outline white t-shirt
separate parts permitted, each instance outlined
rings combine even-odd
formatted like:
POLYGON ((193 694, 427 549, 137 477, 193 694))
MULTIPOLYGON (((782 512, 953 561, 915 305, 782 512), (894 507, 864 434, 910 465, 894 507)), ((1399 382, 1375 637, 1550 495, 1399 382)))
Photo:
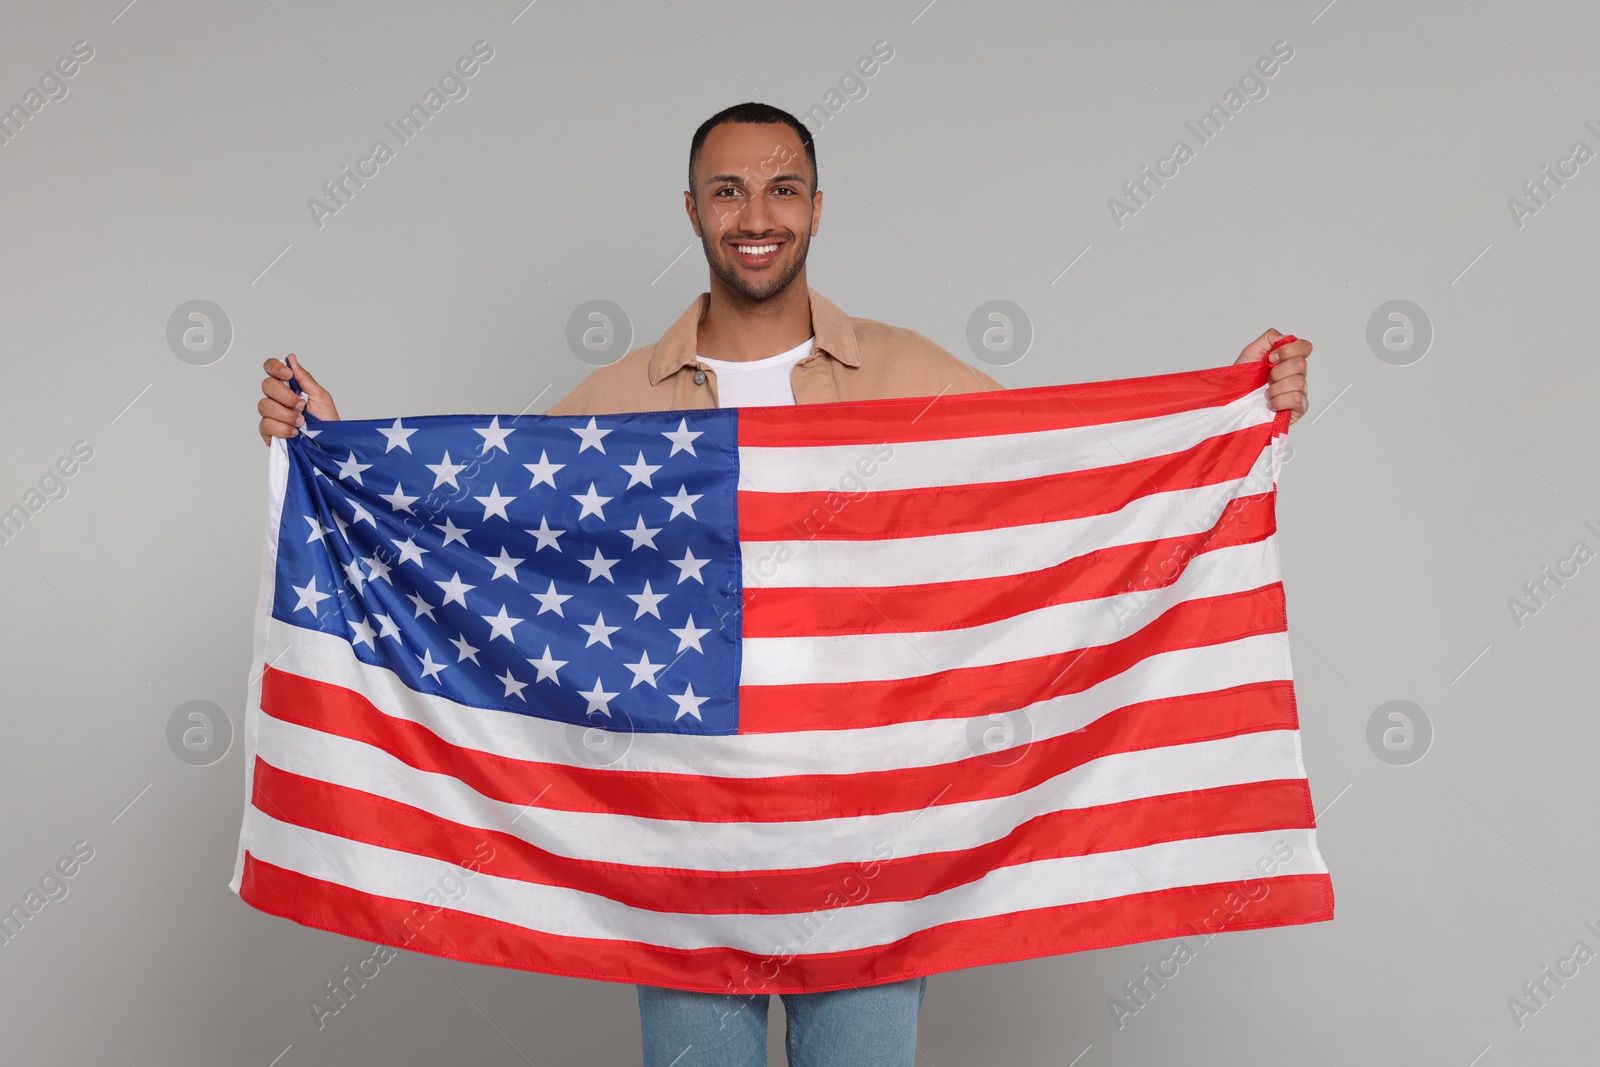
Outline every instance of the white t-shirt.
POLYGON ((749 361, 730 361, 699 357, 698 361, 715 370, 719 407, 795 405, 790 373, 794 365, 812 352, 815 340, 813 336, 791 350, 771 356, 749 361))

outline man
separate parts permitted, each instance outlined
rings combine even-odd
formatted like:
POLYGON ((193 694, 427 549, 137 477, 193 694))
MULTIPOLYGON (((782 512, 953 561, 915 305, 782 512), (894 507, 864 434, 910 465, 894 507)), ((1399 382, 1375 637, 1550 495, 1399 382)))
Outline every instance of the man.
MULTIPOLYGON (((805 265, 810 238, 818 231, 822 204, 812 136, 794 116, 765 104, 747 103, 724 110, 703 123, 692 138, 685 208, 711 271, 710 286, 654 344, 642 346, 590 374, 545 414, 577 415, 945 395, 1003 389, 997 382, 914 331, 849 316, 808 287, 805 265)), ((927 978, 923 977, 862 988, 784 995, 790 1062, 889 1067, 914 1063, 916 1026, 927 978)), ((703 993, 640 985, 638 989, 646 1067, 764 1064, 768 997, 703 993)), ((321 419, 338 419, 333 400, 291 353, 289 363, 268 359, 259 405, 261 438, 294 437, 306 411, 321 419), (292 376, 304 393, 297 397, 287 383, 292 376)), ((1268 393, 1273 409, 1291 409, 1291 423, 1306 411, 1306 360, 1312 345, 1303 339, 1275 350, 1268 393)), ((1257 361, 1282 334, 1270 329, 1244 349, 1237 362, 1257 361)))

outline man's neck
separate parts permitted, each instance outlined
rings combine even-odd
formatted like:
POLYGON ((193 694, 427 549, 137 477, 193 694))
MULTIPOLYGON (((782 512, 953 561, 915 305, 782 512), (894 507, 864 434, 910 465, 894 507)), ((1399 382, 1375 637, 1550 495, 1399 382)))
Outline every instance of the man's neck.
POLYGON ((761 359, 791 350, 813 336, 808 287, 803 269, 783 291, 761 301, 746 300, 731 292, 714 275, 711 280, 709 307, 697 327, 697 353, 708 358, 736 362, 761 359))

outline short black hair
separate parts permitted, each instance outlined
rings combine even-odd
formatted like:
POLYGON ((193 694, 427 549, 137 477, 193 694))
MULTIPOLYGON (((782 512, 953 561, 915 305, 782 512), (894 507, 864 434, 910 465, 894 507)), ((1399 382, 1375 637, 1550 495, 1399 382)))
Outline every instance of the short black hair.
POLYGON ((813 192, 817 189, 817 165, 813 138, 809 130, 793 115, 779 108, 764 103, 746 102, 729 107, 712 116, 700 125, 692 138, 688 172, 688 182, 691 195, 697 195, 694 186, 694 168, 705 140, 712 129, 725 123, 774 124, 782 123, 792 128, 799 137, 812 170, 813 192))

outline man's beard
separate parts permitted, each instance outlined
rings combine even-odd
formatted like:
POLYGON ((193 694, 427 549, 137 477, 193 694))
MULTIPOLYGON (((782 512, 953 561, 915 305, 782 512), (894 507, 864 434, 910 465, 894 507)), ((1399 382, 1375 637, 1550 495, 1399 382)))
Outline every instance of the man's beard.
MULTIPOLYGON (((715 249, 702 237, 708 263, 713 274, 736 296, 746 301, 757 302, 771 297, 785 290, 803 270, 809 243, 809 235, 802 235, 790 242, 794 247, 794 253, 787 267, 779 274, 769 273, 753 285, 747 277, 713 253, 719 250, 721 246, 715 249)), ((730 256, 741 255, 736 251, 731 251, 730 256)))

